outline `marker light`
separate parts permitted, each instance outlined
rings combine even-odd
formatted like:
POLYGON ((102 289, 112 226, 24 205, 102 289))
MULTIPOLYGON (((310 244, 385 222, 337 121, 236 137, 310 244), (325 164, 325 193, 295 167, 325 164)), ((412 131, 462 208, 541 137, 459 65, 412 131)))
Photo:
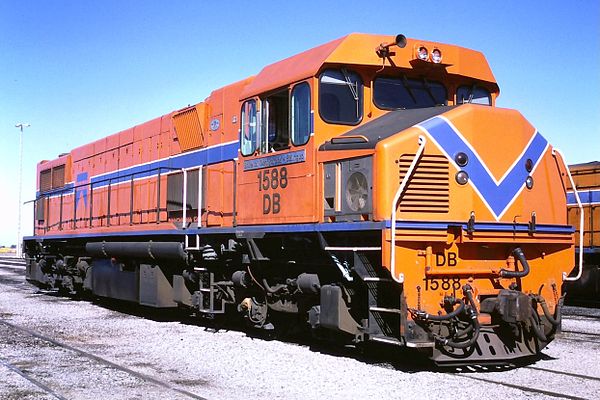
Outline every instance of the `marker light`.
POLYGON ((428 59, 428 51, 426 47, 422 46, 418 48, 418 58, 424 61, 427 61, 428 59))
POLYGON ((455 155, 455 162, 456 162, 458 166, 463 167, 467 165, 468 163, 468 157, 465 153, 461 152, 460 152, 455 155))
POLYGON ((458 184, 463 185, 467 184, 469 180, 469 177, 466 171, 460 171, 456 174, 455 178, 458 184))
POLYGON ((431 57, 433 62, 436 63, 441 63, 442 59, 442 54, 440 50, 436 48, 432 51, 432 55, 431 57))
POLYGON ((525 167, 527 172, 531 172, 533 167, 533 161, 531 159, 527 159, 525 163, 525 167))
POLYGON ((534 185, 534 181, 532 177, 530 176, 529 175, 526 179, 526 186, 528 189, 532 189, 533 185, 534 185))

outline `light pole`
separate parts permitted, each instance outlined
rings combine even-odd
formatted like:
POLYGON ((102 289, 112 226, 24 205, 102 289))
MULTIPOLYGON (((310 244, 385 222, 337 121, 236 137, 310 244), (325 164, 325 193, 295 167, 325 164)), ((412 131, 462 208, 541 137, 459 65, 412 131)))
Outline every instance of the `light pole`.
POLYGON ((18 258, 22 258, 21 241, 21 212, 22 204, 21 200, 22 184, 22 169, 23 147, 23 129, 31 125, 27 123, 20 123, 15 125, 15 127, 20 128, 20 147, 19 168, 18 183, 19 187, 18 200, 18 220, 16 253, 18 258))

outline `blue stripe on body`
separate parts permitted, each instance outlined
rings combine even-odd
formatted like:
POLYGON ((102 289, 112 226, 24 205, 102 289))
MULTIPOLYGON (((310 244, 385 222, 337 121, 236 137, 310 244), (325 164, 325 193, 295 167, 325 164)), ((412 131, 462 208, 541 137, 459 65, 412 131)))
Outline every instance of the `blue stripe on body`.
POLYGON ((532 159, 534 166, 539 162, 548 144, 547 140, 536 130, 535 136, 519 160, 515 163, 513 168, 506 175, 501 182, 496 183, 477 154, 472 150, 468 144, 450 125, 447 121, 439 117, 435 117, 419 124, 437 143, 446 154, 449 159, 453 162, 455 155, 460 152, 467 154, 469 161, 465 167, 456 167, 467 172, 469 176, 471 184, 477 189, 483 200, 499 220, 500 217, 525 185, 525 181, 529 174, 524 167, 526 159, 532 159))
MULTIPOLYGON (((583 205, 587 204, 600 203, 600 190, 578 190, 578 195, 579 193, 580 200, 583 205)), ((567 192, 567 205, 577 205, 576 198, 574 192, 567 192)))
MULTIPOLYGON (((91 181, 95 188, 107 186, 110 180, 111 185, 132 180, 130 175, 135 174, 132 178, 136 179, 156 176, 159 168, 166 168, 179 169, 195 167, 223 162, 231 160, 237 157, 239 142, 234 142, 225 145, 202 149, 192 152, 180 154, 167 159, 153 162, 143 165, 130 167, 116 172, 105 174, 100 176, 92 177, 91 181)), ((160 171, 163 173, 168 171, 160 171)))
MULTIPOLYGON (((287 233, 334 232, 367 231, 376 231, 390 228, 391 224, 390 220, 378 222, 317 223, 298 224, 256 225, 229 227, 210 227, 181 230, 176 228, 165 230, 131 231, 115 232, 108 233, 104 232, 79 233, 62 235, 32 236, 24 238, 28 240, 44 238, 50 239, 73 238, 99 238, 111 236, 118 237, 169 235, 199 234, 203 235, 218 234, 232 234, 246 232, 287 233)), ((396 221, 396 229, 445 231, 452 227, 462 227, 465 231, 468 224, 457 222, 402 221, 396 221)), ((528 232, 528 224, 490 223, 475 223, 475 231, 496 232, 528 232)), ((574 230, 573 226, 553 225, 536 225, 536 233, 572 234, 574 230)))

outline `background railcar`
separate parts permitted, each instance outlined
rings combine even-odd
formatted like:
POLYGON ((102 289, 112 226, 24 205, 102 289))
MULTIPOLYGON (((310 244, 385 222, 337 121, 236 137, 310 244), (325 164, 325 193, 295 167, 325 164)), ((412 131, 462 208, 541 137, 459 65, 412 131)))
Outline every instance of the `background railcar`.
MULTIPOLYGON (((595 161, 589 163, 569 165, 584 211, 583 250, 584 267, 580 279, 574 282, 567 282, 566 289, 567 295, 565 301, 571 304, 600 306, 600 162, 595 161)), ((574 193, 571 187, 568 196, 568 221, 574 226, 578 226, 580 219, 580 213, 574 193)), ((579 244, 579 231, 574 239, 579 244)))
POLYGON ((270 330, 291 324, 330 333, 356 345, 371 341, 418 349, 439 363, 495 363, 538 354, 559 329, 562 276, 573 268, 573 228, 567 224, 565 191, 568 171, 560 154, 518 111, 494 107, 500 89, 482 53, 442 43, 379 35, 352 34, 265 67, 257 75, 212 92, 206 100, 78 148, 54 160, 39 162, 34 235, 23 240, 28 259, 27 275, 30 282, 72 293, 87 293, 161 308, 186 307, 202 316, 244 319, 252 328, 270 330))

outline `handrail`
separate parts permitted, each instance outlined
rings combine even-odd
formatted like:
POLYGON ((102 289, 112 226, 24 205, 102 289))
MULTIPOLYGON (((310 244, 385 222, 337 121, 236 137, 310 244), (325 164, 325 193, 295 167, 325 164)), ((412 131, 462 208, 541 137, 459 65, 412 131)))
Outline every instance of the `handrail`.
POLYGON ((578 270, 578 274, 574 277, 568 277, 568 272, 563 272, 562 276, 564 281, 576 281, 580 279, 582 275, 583 269, 583 247, 584 225, 584 210, 575 184, 570 171, 564 162, 565 158, 558 148, 552 148, 552 154, 556 159, 556 154, 558 154, 563 162, 573 190, 580 213, 579 241, 579 249, 578 270))
MULTIPOLYGON (((106 216, 108 225, 110 227, 110 219, 113 215, 110 212, 110 194, 112 187, 112 182, 116 179, 122 179, 124 183, 129 183, 131 187, 130 204, 130 209, 128 213, 130 224, 133 224, 133 217, 134 213, 133 206, 133 195, 134 187, 133 183, 136 175, 151 173, 157 171, 159 179, 162 171, 181 171, 181 168, 175 168, 162 166, 122 175, 115 177, 110 177, 91 182, 92 181, 67 187, 58 188, 41 194, 35 199, 31 200, 25 203, 34 202, 34 234, 36 229, 42 229, 46 231, 57 225, 62 226, 63 223, 73 222, 73 229, 77 229, 77 189, 85 187, 89 187, 90 209, 89 217, 80 218, 80 221, 86 221, 92 228, 92 220, 99 218, 93 216, 93 205, 94 187, 102 184, 108 182, 108 212, 106 216), (63 206, 61 203, 60 207, 59 223, 50 225, 45 224, 41 226, 36 224, 35 215, 37 201, 56 195, 60 196, 62 203, 63 195, 67 192, 72 191, 74 195, 73 204, 73 220, 63 220, 62 214, 63 206)), ((157 184, 157 204, 156 211, 157 213, 156 222, 160 223, 160 179, 157 184)), ((114 216, 119 216, 124 213, 115 213, 114 216)), ((45 220, 48 221, 49 212, 48 211, 45 220)))
POLYGON ((409 180, 412 175, 417 164, 424 150, 425 145, 427 141, 425 137, 419 134, 418 141, 419 147, 396 193, 392 202, 391 219, 391 243, 390 266, 392 278, 399 283, 404 283, 404 274, 400 273, 397 279, 396 275, 395 250, 396 215, 397 204, 399 201, 409 180))
POLYGON ((202 225, 201 219, 202 215, 202 208, 201 210, 202 202, 203 190, 202 186, 203 174, 203 166, 201 165, 198 167, 193 167, 185 169, 186 168, 182 169, 183 177, 183 185, 182 220, 182 229, 187 229, 187 179, 188 181, 187 175, 188 171, 198 170, 197 210, 197 226, 199 229, 202 225))

